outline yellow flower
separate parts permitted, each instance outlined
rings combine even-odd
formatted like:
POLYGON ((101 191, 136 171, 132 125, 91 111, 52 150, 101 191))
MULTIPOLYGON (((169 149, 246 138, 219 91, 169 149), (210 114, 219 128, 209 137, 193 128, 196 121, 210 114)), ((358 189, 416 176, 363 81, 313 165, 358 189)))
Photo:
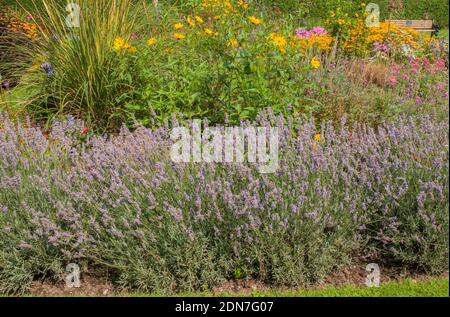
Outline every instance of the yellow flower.
POLYGON ((239 46, 239 42, 235 39, 230 39, 228 42, 228 46, 233 48, 237 48, 239 46))
POLYGON ((255 25, 260 25, 262 22, 263 21, 255 16, 250 16, 249 19, 250 22, 255 25))
POLYGON ((310 64, 314 69, 318 69, 321 65, 321 63, 319 59, 316 58, 318 57, 314 57, 310 62, 310 64))
POLYGON ((207 35, 213 36, 217 36, 218 34, 219 33, 215 32, 212 30, 208 28, 205 28, 204 31, 207 35))
POLYGON ((174 52, 176 50, 174 48, 170 47, 169 47, 165 49, 165 52, 170 54, 174 52))
POLYGON ((205 22, 204 21, 200 16, 195 16, 195 20, 199 23, 201 24, 205 22))
POLYGON ((271 33, 269 37, 269 39, 271 39, 275 45, 276 45, 280 48, 285 48, 283 47, 287 45, 287 41, 285 37, 283 36, 278 35, 275 33, 271 33))
POLYGON ((244 0, 238 0, 238 6, 244 9, 247 9, 249 7, 248 3, 244 0))
POLYGON ((131 46, 131 47, 128 48, 128 51, 133 54, 137 52, 137 51, 136 47, 131 46))
POLYGON ((272 40, 279 46, 285 46, 287 42, 285 38, 282 36, 277 36, 272 40))
POLYGON ((129 46, 124 38, 119 37, 115 39, 113 44, 113 48, 117 50, 125 49, 129 48, 129 46))
POLYGON ((314 141, 320 142, 321 140, 321 135, 322 134, 318 133, 316 134, 314 139, 316 140, 314 141))
POLYGON ((180 33, 174 33, 174 38, 177 40, 181 40, 185 38, 185 35, 184 35, 180 33))
POLYGON ((343 25, 345 22, 345 20, 343 19, 338 19, 338 21, 337 21, 339 25, 343 25))
POLYGON ((148 46, 152 46, 156 44, 157 43, 157 39, 154 37, 152 37, 147 40, 147 44, 148 46))
POLYGON ((30 70, 34 71, 40 69, 40 64, 35 64, 31 66, 30 70))
POLYGON ((217 15, 212 18, 215 20, 221 20, 221 16, 219 15, 217 15))
POLYGON ((182 23, 178 23, 174 24, 174 29, 179 30, 184 28, 182 27, 184 27, 182 23))
POLYGON ((188 24, 188 25, 192 27, 195 26, 195 23, 193 19, 189 16, 189 18, 188 16, 186 20, 188 24))

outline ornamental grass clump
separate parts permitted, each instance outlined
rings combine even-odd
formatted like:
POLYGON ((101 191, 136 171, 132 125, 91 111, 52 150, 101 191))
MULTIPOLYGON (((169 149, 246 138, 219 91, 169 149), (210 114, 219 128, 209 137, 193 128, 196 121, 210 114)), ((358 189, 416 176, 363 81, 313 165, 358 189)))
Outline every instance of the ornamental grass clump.
MULTIPOLYGON (((151 130, 141 127, 132 132, 124 127, 118 135, 100 136, 92 135, 82 122, 71 118, 54 124, 48 134, 26 122, 13 123, 5 114, 0 119, 0 292, 25 293, 34 279, 64 280, 64 267, 69 263, 79 263, 83 274, 87 271, 106 274, 117 286, 149 292, 168 293, 210 289, 228 279, 251 278, 275 285, 302 286, 316 283, 334 270, 358 260, 357 254, 373 261, 410 266, 425 272, 436 273, 448 270, 448 117, 442 120, 425 115, 418 120, 402 118, 374 129, 364 125, 334 127, 330 124, 317 125, 313 120, 297 117, 284 119, 269 112, 259 115, 254 125, 279 127, 279 166, 275 174, 260 174, 257 166, 249 163, 175 163, 170 160, 170 125, 151 130)), ((189 121, 173 121, 171 125, 192 125, 189 121)))
POLYGON ((103 128, 109 128, 120 116, 121 110, 117 103, 117 98, 130 88, 127 80, 117 75, 118 68, 125 67, 122 55, 118 54, 114 48, 115 41, 122 36, 127 39, 138 27, 137 13, 132 4, 133 0, 101 0, 97 1, 81 0, 71 5, 55 0, 45 0, 41 2, 33 2, 35 8, 30 23, 37 27, 37 39, 31 47, 19 47, 29 58, 16 62, 28 69, 23 76, 21 83, 30 93, 28 102, 30 109, 37 117, 50 118, 63 114, 71 114, 83 118, 90 123, 94 122, 103 128), (41 69, 32 65, 41 65, 45 63, 52 66, 51 77, 47 68, 41 69))

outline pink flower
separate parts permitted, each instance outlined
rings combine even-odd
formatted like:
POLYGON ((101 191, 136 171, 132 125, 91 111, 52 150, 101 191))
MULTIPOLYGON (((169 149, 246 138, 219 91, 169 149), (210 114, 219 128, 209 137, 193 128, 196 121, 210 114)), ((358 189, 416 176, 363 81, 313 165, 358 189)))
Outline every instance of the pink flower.
POLYGON ((316 36, 320 36, 327 35, 328 33, 323 27, 319 26, 316 26, 308 30, 308 29, 303 28, 297 29, 295 32, 295 36, 299 38, 307 38, 315 35, 316 36))
POLYGON ((393 76, 390 76, 388 81, 390 86, 395 86, 397 84, 397 80, 396 76, 392 75, 393 76))
POLYGON ((440 70, 442 70, 446 68, 446 61, 443 59, 437 59, 435 63, 436 67, 440 70))
POLYGON ((314 26, 311 30, 311 32, 315 35, 325 35, 329 33, 323 28, 324 27, 319 26, 314 26))
POLYGON ((401 68, 401 66, 396 63, 395 63, 391 65, 393 66, 392 67, 391 72, 394 74, 398 74, 401 68))

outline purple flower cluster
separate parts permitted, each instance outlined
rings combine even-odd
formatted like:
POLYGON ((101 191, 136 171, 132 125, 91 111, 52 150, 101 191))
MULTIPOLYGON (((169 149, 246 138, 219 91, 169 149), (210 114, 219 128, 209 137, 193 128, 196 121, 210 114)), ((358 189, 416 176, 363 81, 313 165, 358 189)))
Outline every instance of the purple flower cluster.
POLYGON ((52 76, 54 75, 54 71, 52 65, 48 62, 44 62, 40 67, 44 70, 47 75, 52 76))
POLYGON ((295 35, 299 38, 307 38, 313 36, 320 36, 327 35, 328 33, 323 27, 319 26, 314 26, 316 27, 310 28, 312 29, 300 28, 295 31, 295 35))
POLYGON ((11 86, 11 85, 10 81, 7 80, 1 83, 1 88, 5 89, 6 90, 10 88, 11 86))
MULTIPOLYGON (((373 128, 363 125, 347 126, 344 121, 339 128, 298 117, 285 119, 268 112, 257 116, 257 126, 277 126, 280 130, 280 163, 276 174, 260 174, 256 165, 249 163, 173 163, 170 159, 170 130, 168 126, 152 130, 141 127, 132 132, 124 127, 118 135, 82 137, 83 123, 72 118, 54 124, 49 134, 27 122, 13 123, 6 115, 0 116, 0 248, 3 259, 29 261, 30 254, 46 268, 54 262, 86 260, 94 268, 112 268, 123 286, 152 291, 189 290, 210 287, 227 278, 237 268, 256 278, 278 284, 299 285, 318 281, 335 267, 347 263, 355 251, 374 248, 384 256, 438 272, 448 268, 448 131, 448 120, 425 116, 418 120, 405 118, 373 128)), ((192 125, 190 121, 178 122, 174 119, 173 125, 192 125)), ((12 262, 2 260, 0 267, 12 262)), ((0 289, 5 281, 0 277, 0 289)), ((251 123, 241 122, 244 127, 251 123)))
POLYGON ((373 48, 375 52, 383 53, 385 54, 389 53, 389 43, 387 42, 382 43, 376 42, 373 43, 373 48))

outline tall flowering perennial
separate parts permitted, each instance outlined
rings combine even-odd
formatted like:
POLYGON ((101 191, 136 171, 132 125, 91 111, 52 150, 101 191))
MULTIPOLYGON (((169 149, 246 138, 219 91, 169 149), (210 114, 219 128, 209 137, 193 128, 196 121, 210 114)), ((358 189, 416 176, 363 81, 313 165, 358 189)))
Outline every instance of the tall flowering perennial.
POLYGON ((416 30, 387 21, 371 25, 366 22, 368 16, 366 10, 366 4, 362 3, 359 10, 351 14, 345 12, 342 7, 330 12, 325 24, 330 33, 338 39, 339 48, 349 55, 364 56, 368 56, 373 54, 383 56, 387 54, 391 55, 395 54, 399 56, 408 57, 410 51, 416 51, 414 50, 424 51, 428 50, 428 45, 426 40, 422 38, 416 30))
POLYGON ((303 52, 309 50, 313 49, 325 51, 332 49, 333 38, 324 28, 319 26, 316 26, 310 29, 298 29, 295 31, 295 35, 292 40, 293 45, 300 48, 303 52))
POLYGON ((418 43, 419 39, 419 33, 415 30, 411 28, 406 27, 397 25, 393 23, 387 22, 382 22, 377 26, 369 27, 369 34, 366 40, 369 44, 378 43, 383 43, 388 42, 395 46, 408 45, 416 49, 419 45, 418 43))
POLYGON ((137 51, 136 47, 132 46, 125 38, 119 37, 115 39, 113 45, 113 49, 117 51, 127 51, 131 53, 135 53, 137 51))
POLYGON ((364 20, 356 20, 356 22, 347 24, 348 33, 343 40, 342 46, 345 51, 350 54, 361 55, 366 55, 371 53, 372 51, 376 53, 396 53, 405 55, 406 48, 410 48, 412 50, 424 49, 427 47, 422 42, 419 33, 413 29, 388 22, 382 22, 377 26, 368 27, 364 20))
POLYGON ((214 14, 220 13, 224 16, 228 16, 238 14, 240 10, 245 10, 248 8, 248 4, 244 1, 236 0, 229 1, 217 0, 202 0, 201 4, 201 8, 205 11, 214 14))
MULTIPOLYGON (((385 261, 398 261, 435 273, 448 270, 449 131, 448 120, 425 116, 415 120, 405 118, 373 128, 362 125, 334 127, 330 124, 317 125, 314 121, 298 117, 279 118, 269 111, 258 116, 255 125, 279 127, 280 163, 276 174, 259 174, 257 166, 250 163, 218 163, 174 164, 169 157, 171 128, 167 125, 152 130, 139 127, 132 133, 124 127, 117 135, 97 136, 89 134, 82 123, 72 118, 53 124, 48 134, 26 122, 13 123, 6 115, 0 116, 0 274, 0 292, 25 292, 35 276, 62 279, 58 268, 72 262, 89 263, 89 271, 114 270, 115 281, 122 286, 149 292, 166 292, 208 289, 224 281, 237 269, 247 276, 278 285, 305 285, 319 281, 335 268, 346 263, 362 250, 367 254, 378 253, 385 261)), ((192 121, 179 121, 173 118, 172 126, 192 125, 192 121)), ((242 122, 244 128, 251 122, 242 122)))
POLYGON ((285 37, 282 35, 275 33, 271 33, 268 38, 270 43, 276 47, 277 47, 279 51, 283 53, 286 52, 286 47, 288 43, 285 37))
POLYGON ((23 34, 30 40, 36 39, 38 35, 38 28, 36 24, 32 22, 32 18, 28 16, 25 22, 13 16, 0 12, 0 36, 3 30, 6 30, 10 32, 23 34))
POLYGON ((442 103, 444 107, 448 107, 448 66, 446 61, 442 59, 431 60, 424 57, 422 58, 410 58, 407 64, 399 64, 395 63, 391 64, 387 82, 389 86, 398 91, 401 98, 408 99, 416 99, 416 105, 432 105, 437 106, 437 104, 442 103))

